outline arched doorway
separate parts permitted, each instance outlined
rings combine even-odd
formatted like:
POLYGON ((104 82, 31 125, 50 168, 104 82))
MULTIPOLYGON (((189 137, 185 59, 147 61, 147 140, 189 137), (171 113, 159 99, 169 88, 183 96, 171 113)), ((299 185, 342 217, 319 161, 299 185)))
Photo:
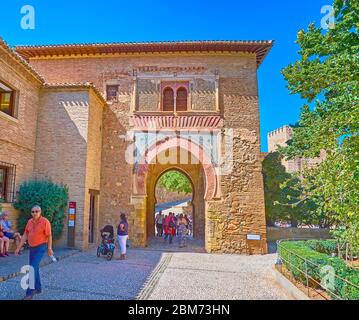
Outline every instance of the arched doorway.
POLYGON ((176 154, 178 161, 170 163, 164 164, 160 161, 155 161, 149 164, 146 176, 147 203, 146 208, 147 213, 146 216, 147 242, 151 241, 155 234, 155 217, 156 207, 158 200, 156 197, 156 188, 161 178, 167 173, 174 172, 178 172, 189 180, 192 189, 191 198, 191 207, 193 223, 192 229, 193 235, 196 239, 204 241, 205 229, 205 196, 206 184, 204 172, 202 166, 198 160, 194 158, 188 164, 182 164, 179 160, 184 153, 188 153, 188 151, 177 147, 176 150, 171 149, 164 151, 158 155, 160 159, 163 153, 169 153, 176 154))
POLYGON ((154 215, 156 202, 155 195, 155 187, 158 180, 163 173, 170 170, 179 170, 185 174, 192 181, 193 187, 193 198, 192 203, 195 211, 194 232, 196 239, 200 239, 205 246, 206 250, 210 243, 213 230, 213 224, 208 216, 209 209, 219 196, 218 180, 216 171, 212 163, 212 159, 201 145, 183 136, 171 135, 156 140, 146 148, 140 151, 139 156, 134 165, 133 184, 133 192, 131 196, 131 205, 133 205, 133 210, 132 214, 134 227, 131 235, 135 246, 148 246, 150 239, 153 238, 155 227, 154 215))
MULTIPOLYGON (((159 176, 155 185, 155 189, 154 193, 155 199, 155 203, 154 218, 161 216, 167 217, 172 212, 176 218, 182 215, 187 217, 189 224, 188 229, 190 237, 193 237, 194 211, 193 199, 194 191, 194 186, 192 181, 188 175, 180 169, 176 168, 166 170, 159 176)), ((162 218, 159 226, 155 225, 155 237, 162 237, 162 218)))

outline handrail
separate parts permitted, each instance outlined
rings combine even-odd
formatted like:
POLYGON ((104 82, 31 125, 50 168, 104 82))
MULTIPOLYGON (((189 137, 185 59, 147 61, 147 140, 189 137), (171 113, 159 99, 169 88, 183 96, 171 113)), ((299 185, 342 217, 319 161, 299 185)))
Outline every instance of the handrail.
MULTIPOLYGON (((305 275, 307 284, 308 292, 308 296, 309 294, 309 288, 308 279, 310 279, 321 287, 325 290, 330 293, 337 298, 341 300, 342 300, 342 298, 338 296, 338 295, 328 288, 324 288, 321 283, 318 282, 318 281, 308 274, 307 269, 306 272, 305 272, 286 259, 282 257, 282 255, 278 252, 280 259, 288 264, 293 268, 293 267, 298 271, 304 275, 305 275)), ((297 257, 303 261, 304 260, 306 267, 308 263, 318 268, 319 269, 323 267, 324 266, 319 265, 308 259, 303 257, 296 253, 288 249, 281 246, 281 243, 288 240, 277 240, 277 246, 281 248, 283 250, 297 257)), ((359 289, 359 286, 339 276, 334 272, 327 270, 327 274, 331 274, 332 275, 337 279, 338 279, 347 284, 355 288, 359 289)), ((303 239, 301 240, 297 239, 294 241, 301 241, 305 240, 307 241, 311 239, 303 239)), ((326 299, 325 295, 324 297, 320 292, 317 293, 326 299)), ((293 239, 288 239, 291 241, 295 240, 293 239)), ((348 268, 350 268, 349 265, 348 268)))

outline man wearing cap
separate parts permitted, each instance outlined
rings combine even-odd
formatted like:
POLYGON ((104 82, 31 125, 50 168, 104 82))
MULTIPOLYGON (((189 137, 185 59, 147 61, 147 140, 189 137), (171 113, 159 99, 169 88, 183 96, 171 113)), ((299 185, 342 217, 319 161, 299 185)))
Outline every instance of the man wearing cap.
POLYGON ((18 247, 21 241, 21 237, 20 233, 16 232, 12 229, 12 224, 10 220, 9 219, 9 214, 6 210, 5 212, 3 212, 1 216, 0 221, 3 231, 4 234, 7 238, 15 240, 16 246, 18 247))
POLYGON ((41 293, 41 285, 39 269, 40 269, 40 263, 43 256, 47 249, 47 251, 49 256, 53 256, 52 241, 51 224, 46 218, 42 216, 40 207, 36 205, 31 210, 32 219, 29 220, 26 226, 24 234, 22 237, 20 244, 16 249, 15 254, 17 255, 22 247, 27 240, 30 246, 29 259, 29 263, 33 268, 35 280, 35 288, 27 288, 25 300, 31 300, 35 294, 41 293))

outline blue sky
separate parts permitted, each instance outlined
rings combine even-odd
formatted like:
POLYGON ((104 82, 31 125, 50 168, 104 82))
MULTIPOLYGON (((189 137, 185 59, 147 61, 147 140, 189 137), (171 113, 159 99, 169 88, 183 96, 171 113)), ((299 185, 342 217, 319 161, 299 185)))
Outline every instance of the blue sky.
POLYGON ((275 46, 259 69, 259 84, 262 150, 267 151, 267 133, 285 124, 296 123, 303 101, 298 97, 289 94, 280 70, 297 59, 298 46, 294 43, 298 29, 305 28, 313 21, 318 25, 323 17, 321 10, 323 5, 331 4, 332 0, 303 0, 299 1, 267 0, 247 1, 241 0, 203 1, 154 1, 128 1, 108 0, 104 1, 74 0, 51 1, 41 0, 3 0, 1 8, 0 34, 10 45, 29 44, 43 44, 97 42, 120 42, 174 40, 263 40, 272 39, 276 41, 275 46), (20 10, 23 5, 32 5, 35 9, 36 24, 34 30, 23 30, 20 26, 21 15, 20 10))

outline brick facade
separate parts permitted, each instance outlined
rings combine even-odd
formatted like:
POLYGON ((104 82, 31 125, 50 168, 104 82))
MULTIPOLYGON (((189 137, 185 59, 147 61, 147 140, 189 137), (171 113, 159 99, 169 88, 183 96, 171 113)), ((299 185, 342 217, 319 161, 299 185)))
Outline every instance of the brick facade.
MULTIPOLYGON (((39 102, 39 92, 41 85, 41 81, 36 75, 26 68, 6 44, 0 39, 0 82, 4 83, 15 90, 15 107, 14 118, 0 111, 0 161, 2 164, 15 166, 14 172, 10 175, 15 175, 15 182, 14 191, 18 190, 19 185, 23 182, 33 177, 35 152, 36 132, 36 127, 39 102)), ((2 210, 9 211, 11 220, 16 224, 18 212, 12 208, 10 204, 2 204, 2 210)), ((7 187, 12 188, 12 186, 7 187)))
MULTIPOLYGON (((206 51, 201 46, 198 52, 177 52, 121 54, 94 54, 68 55, 46 54, 45 58, 34 49, 18 49, 49 85, 44 84, 39 93, 36 139, 33 143, 36 152, 34 174, 36 178, 49 177, 55 181, 68 185, 70 192, 70 201, 77 201, 76 236, 76 247, 88 248, 90 192, 96 191, 95 237, 104 224, 118 225, 120 211, 128 214, 131 240, 134 245, 145 246, 149 235, 153 234, 153 216, 156 180, 167 170, 176 169, 186 174, 195 186, 193 203, 195 235, 203 239, 208 252, 246 253, 248 248, 246 238, 248 234, 258 234, 266 241, 263 186, 261 167, 257 74, 257 68, 265 51, 252 52, 254 44, 245 45, 244 52, 232 52, 218 49, 206 51), (161 82, 182 82, 188 84, 188 110, 177 113, 161 113, 161 82), (143 133, 141 116, 146 116, 160 124, 155 129, 162 137, 157 146, 152 141, 142 155, 148 164, 128 163, 128 149, 143 133), (197 163, 182 164, 178 161, 171 164, 162 164, 157 158, 173 148, 190 157, 199 158, 197 163), (107 84, 118 86, 117 98, 105 104, 93 87, 64 85, 68 83, 84 83, 91 82, 105 97, 107 84), (220 175, 220 164, 227 156, 225 148, 229 136, 232 140, 233 150, 232 170, 220 175), (213 151, 197 143, 209 137, 215 141, 213 151), (132 132, 135 136, 125 138, 128 132, 132 132), (137 122, 130 119, 135 115, 139 117, 137 122), (194 128, 205 132, 193 133, 194 128)), ((149 128, 144 133, 151 138, 153 128, 149 128)), ((61 241, 65 245, 67 236, 65 231, 61 241)))

